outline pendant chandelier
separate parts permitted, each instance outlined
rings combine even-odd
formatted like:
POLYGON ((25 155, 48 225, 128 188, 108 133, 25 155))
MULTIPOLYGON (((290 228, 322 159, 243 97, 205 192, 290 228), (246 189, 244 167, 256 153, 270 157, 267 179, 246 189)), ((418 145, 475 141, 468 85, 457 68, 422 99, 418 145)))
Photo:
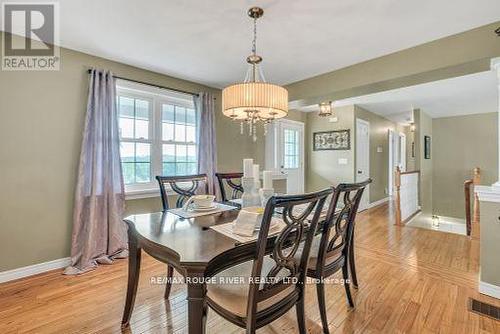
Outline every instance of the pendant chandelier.
POLYGON ((257 140, 256 127, 257 123, 263 123, 265 135, 267 131, 267 125, 274 120, 287 116, 288 112, 288 93, 286 89, 280 86, 272 84, 266 82, 260 64, 263 58, 256 54, 257 24, 257 19, 263 16, 264 12, 262 8, 256 7, 248 9, 248 15, 254 20, 253 35, 252 54, 247 57, 248 69, 244 82, 231 85, 222 90, 222 104, 223 114, 232 119, 241 123, 241 132, 243 135, 245 123, 248 125, 249 134, 255 142, 257 140))

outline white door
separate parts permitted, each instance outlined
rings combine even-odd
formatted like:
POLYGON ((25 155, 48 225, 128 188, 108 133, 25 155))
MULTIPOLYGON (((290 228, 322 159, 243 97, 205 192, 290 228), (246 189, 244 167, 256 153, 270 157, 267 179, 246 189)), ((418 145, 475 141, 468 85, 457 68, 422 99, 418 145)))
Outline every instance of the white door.
POLYGON ((406 170, 406 137, 404 133, 400 133, 399 136, 400 141, 399 144, 400 148, 399 165, 401 169, 401 171, 405 172, 406 170))
MULTIPOLYGON (((356 119, 356 182, 361 182, 367 180, 370 176, 369 169, 370 171, 370 138, 369 140, 370 132, 370 123, 361 119, 356 119)), ((359 210, 366 210, 369 206, 369 186, 367 186, 363 194, 360 205, 359 210)))
POLYGON ((304 193, 304 123, 290 120, 276 120, 273 124, 267 135, 266 142, 266 169, 275 170, 287 175, 286 182, 287 186, 286 190, 288 194, 304 193))

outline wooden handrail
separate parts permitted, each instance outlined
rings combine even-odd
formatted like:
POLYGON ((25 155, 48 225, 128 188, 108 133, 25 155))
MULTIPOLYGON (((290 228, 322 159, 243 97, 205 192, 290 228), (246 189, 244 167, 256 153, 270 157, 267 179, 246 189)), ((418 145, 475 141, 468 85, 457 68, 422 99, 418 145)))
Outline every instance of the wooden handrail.
POLYGON ((473 175, 472 179, 466 180, 464 183, 465 207, 466 229, 467 236, 472 236, 474 233, 474 237, 479 237, 479 225, 480 215, 479 200, 478 196, 474 191, 474 187, 480 184, 481 176, 481 171, 479 167, 475 167, 473 171, 473 175), (473 196, 474 200, 471 207, 471 196, 473 196))
POLYGON ((473 180, 469 179, 464 182, 465 207, 466 228, 467 237, 471 235, 471 188, 473 184, 473 180))

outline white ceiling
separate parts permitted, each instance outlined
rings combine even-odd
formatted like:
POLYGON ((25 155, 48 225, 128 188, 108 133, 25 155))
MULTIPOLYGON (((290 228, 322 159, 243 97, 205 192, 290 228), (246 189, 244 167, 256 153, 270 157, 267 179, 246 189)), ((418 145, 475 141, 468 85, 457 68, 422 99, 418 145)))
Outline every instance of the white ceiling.
POLYGON ((378 0, 374 1, 358 0, 339 1, 325 0, 275 0, 259 1, 237 0, 134 0, 72 0, 60 2, 62 46, 170 75, 206 84, 210 86, 221 87, 242 80, 246 70, 245 58, 250 53, 252 25, 245 13, 250 6, 259 5, 265 9, 265 14, 258 25, 258 53, 264 57, 264 69, 268 81, 280 84, 289 83, 350 65, 500 20, 500 0, 378 0))
MULTIPOLYGON (((368 95, 335 101, 335 106, 342 106, 354 104, 399 123, 408 123, 411 119, 411 108, 420 109, 432 117, 436 118, 480 113, 497 112, 498 92, 496 75, 494 71, 488 71, 479 73, 392 90, 368 95)), ((318 106, 314 105, 300 109, 308 112, 318 111, 318 106)))

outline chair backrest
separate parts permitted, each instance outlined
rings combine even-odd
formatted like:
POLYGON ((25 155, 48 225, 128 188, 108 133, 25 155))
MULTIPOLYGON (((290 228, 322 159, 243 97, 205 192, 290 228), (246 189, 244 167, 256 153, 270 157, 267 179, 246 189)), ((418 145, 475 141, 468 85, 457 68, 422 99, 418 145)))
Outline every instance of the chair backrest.
POLYGON ((236 172, 234 173, 217 173, 215 174, 217 178, 222 199, 222 201, 227 201, 231 199, 235 199, 240 198, 243 192, 243 188, 241 183, 241 179, 244 173, 236 172), (231 193, 230 197, 227 197, 226 190, 226 185, 231 189, 231 193))
POLYGON ((348 184, 340 184, 334 188, 333 194, 328 209, 324 224, 322 225, 321 237, 316 268, 316 271, 328 270, 328 266, 325 268, 326 259, 330 263, 334 263, 336 258, 346 257, 349 247, 354 229, 354 223, 359 206, 364 190, 369 183, 371 183, 371 178, 363 182, 348 184))
POLYGON ((176 176, 156 176, 160 189, 161 198, 163 206, 163 210, 169 210, 168 193, 169 188, 175 192, 178 196, 176 202, 176 208, 182 207, 185 201, 190 197, 197 194, 208 194, 208 179, 206 174, 200 174, 196 175, 176 176))
POLYGON ((267 203, 257 241, 257 250, 253 264, 249 292, 247 311, 247 321, 254 321, 258 303, 269 298, 274 298, 273 302, 279 302, 277 294, 283 303, 286 298, 293 306, 297 299, 303 297, 303 290, 305 282, 307 263, 312 242, 321 212, 327 197, 332 193, 332 188, 308 194, 271 197, 267 203), (281 210, 280 217, 286 225, 275 237, 268 239, 274 212, 281 210), (272 267, 264 272, 263 268, 264 258, 271 251, 272 267), (290 294, 283 291, 290 288, 290 294), (304 245, 300 252, 302 240, 304 245), (262 278, 265 282, 258 282, 262 278))

